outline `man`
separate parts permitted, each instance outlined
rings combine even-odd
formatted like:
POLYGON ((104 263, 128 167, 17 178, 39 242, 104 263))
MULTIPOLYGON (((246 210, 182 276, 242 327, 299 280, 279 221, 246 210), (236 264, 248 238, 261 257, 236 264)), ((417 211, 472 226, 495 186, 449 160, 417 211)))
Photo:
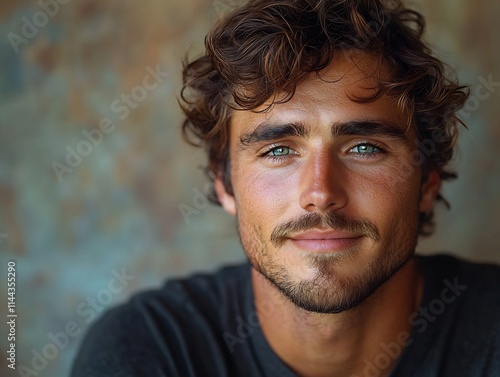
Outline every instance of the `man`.
POLYGON ((460 120, 455 115, 467 98, 466 89, 445 75, 446 69, 422 41, 423 18, 397 1, 309 0, 282 1, 254 0, 221 20, 206 38, 206 54, 185 65, 182 107, 187 116, 183 130, 189 141, 205 146, 209 159, 208 171, 216 189, 212 199, 237 218, 239 233, 249 264, 222 269, 217 273, 168 282, 162 290, 143 293, 105 315, 88 336, 74 365, 73 376, 454 376, 500 376, 500 267, 468 263, 450 256, 419 257, 414 255, 418 236, 431 232, 434 203, 439 200, 442 181, 456 176, 445 168, 452 156, 460 120))

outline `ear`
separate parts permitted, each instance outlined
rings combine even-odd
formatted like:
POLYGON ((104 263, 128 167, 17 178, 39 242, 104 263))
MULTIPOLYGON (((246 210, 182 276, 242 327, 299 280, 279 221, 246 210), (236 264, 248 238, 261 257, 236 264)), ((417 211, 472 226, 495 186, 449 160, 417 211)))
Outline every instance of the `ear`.
POLYGON ((214 179, 215 190, 218 198, 223 207, 226 212, 232 215, 236 215, 236 209, 234 196, 228 193, 227 192, 221 179, 219 175, 214 179))
POLYGON ((428 213, 432 208, 441 186, 441 179, 438 172, 434 170, 429 173, 427 180, 422 184, 420 201, 419 205, 419 209, 421 213, 428 213))

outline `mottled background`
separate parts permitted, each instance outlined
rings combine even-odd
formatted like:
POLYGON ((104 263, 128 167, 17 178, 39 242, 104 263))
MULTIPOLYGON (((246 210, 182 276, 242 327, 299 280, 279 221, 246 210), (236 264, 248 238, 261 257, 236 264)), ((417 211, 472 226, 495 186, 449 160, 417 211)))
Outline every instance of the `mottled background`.
MULTIPOLYGON (((179 136, 180 113, 176 100, 180 85, 180 61, 187 49, 194 55, 201 50, 203 37, 210 26, 228 7, 232 0, 172 0, 158 1, 65 0, 61 3, 18 0, 1 4, 0 11, 0 218, 1 279, 0 306, 6 308, 6 264, 11 258, 17 261, 17 302, 18 320, 17 363, 33 369, 40 376, 65 376, 83 335, 78 335, 52 352, 53 359, 32 365, 34 355, 44 350, 50 354, 51 337, 73 321, 82 333, 90 327, 94 316, 140 289, 159 286, 164 279, 198 270, 212 270, 223 264, 243 260, 243 255, 237 240, 233 220, 220 209, 207 205, 203 198, 206 182, 199 168, 204 162, 203 154, 184 145, 179 136), (86 149, 84 131, 96 129, 108 118, 112 131, 104 135, 101 142, 86 149), (121 291, 110 295, 107 287, 115 272, 124 269, 131 277, 121 291), (140 89, 149 69, 170 73, 152 90, 140 89), (57 176, 53 163, 66 164, 67 154, 79 146, 85 156, 57 176), (135 93, 136 101, 115 112, 121 95, 135 93), (106 303, 91 309, 86 300, 97 295, 106 303), (35 27, 23 26, 34 21, 35 27)), ((467 122, 470 129, 463 133, 455 165, 461 171, 459 180, 444 187, 453 209, 438 211, 438 233, 418 246, 424 252, 447 250, 474 260, 499 262, 500 176, 500 129, 498 125, 500 94, 497 86, 488 91, 483 85, 478 99, 468 104, 467 122)), ((462 80, 473 85, 473 91, 485 80, 500 81, 500 1, 418 0, 412 5, 427 16, 429 27, 428 37, 444 59, 457 69, 462 80)), ((5 376, 6 326, 3 318, 0 330, 0 375, 5 376)))

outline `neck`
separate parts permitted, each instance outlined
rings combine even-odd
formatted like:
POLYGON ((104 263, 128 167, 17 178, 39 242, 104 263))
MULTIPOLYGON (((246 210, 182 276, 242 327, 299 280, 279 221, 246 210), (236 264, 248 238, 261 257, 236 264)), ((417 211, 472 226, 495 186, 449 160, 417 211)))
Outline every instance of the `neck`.
POLYGON ((380 346, 395 343, 403 344, 411 332, 409 318, 420 304, 423 288, 423 282, 416 259, 412 259, 389 280, 381 286, 362 304, 351 310, 336 314, 323 314, 308 312, 296 306, 282 295, 267 279, 252 268, 252 280, 256 306, 262 330, 272 349, 289 367, 302 377, 342 376, 363 375, 366 365, 372 365, 380 354, 385 353, 383 368, 380 368, 378 376, 388 375, 394 366, 402 352, 403 346, 393 347, 401 352, 391 351, 392 357, 380 346), (273 302, 273 310, 269 311, 268 303, 273 302))

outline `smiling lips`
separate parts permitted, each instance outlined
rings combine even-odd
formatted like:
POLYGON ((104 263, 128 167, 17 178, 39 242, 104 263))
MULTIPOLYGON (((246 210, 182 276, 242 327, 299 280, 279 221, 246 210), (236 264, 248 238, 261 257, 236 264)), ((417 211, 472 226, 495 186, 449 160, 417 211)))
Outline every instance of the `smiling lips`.
POLYGON ((360 240, 364 236, 357 234, 345 232, 312 230, 298 234, 289 238, 292 243, 299 248, 308 252, 323 253, 331 253, 344 251, 352 246, 360 240))

